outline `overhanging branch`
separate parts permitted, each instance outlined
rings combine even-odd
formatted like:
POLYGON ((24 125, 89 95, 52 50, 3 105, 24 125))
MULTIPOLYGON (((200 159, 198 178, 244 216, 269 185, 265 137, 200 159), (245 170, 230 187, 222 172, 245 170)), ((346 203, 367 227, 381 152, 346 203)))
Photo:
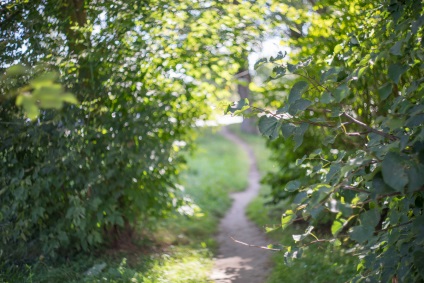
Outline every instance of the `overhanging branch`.
POLYGON ((354 123, 361 126, 369 131, 389 139, 392 141, 398 140, 399 138, 395 136, 384 132, 373 128, 362 122, 356 119, 344 112, 342 115, 350 120, 354 123))

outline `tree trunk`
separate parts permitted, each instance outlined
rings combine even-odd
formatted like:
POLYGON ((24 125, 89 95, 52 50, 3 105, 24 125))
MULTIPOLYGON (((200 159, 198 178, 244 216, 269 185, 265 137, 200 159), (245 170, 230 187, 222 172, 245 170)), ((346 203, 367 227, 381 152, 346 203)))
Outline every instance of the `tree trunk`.
MULTIPOLYGON (((249 85, 251 81, 251 77, 248 69, 242 69, 239 73, 238 80, 242 82, 241 84, 238 84, 238 88, 237 86, 239 97, 240 95, 240 100, 244 100, 246 97, 250 102, 250 96, 249 85)), ((243 120, 241 124, 241 131, 245 133, 253 134, 257 134, 258 132, 256 125, 256 119, 252 118, 243 117, 243 120)))

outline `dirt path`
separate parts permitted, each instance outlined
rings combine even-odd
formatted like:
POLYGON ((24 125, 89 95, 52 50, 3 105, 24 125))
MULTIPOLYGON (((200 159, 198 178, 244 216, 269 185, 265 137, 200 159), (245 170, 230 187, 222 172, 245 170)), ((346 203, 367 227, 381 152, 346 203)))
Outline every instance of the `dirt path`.
POLYGON ((256 245, 267 246, 267 241, 263 232, 248 219, 245 214, 245 208, 250 202, 259 192, 259 186, 260 176, 252 149, 243 141, 223 127, 222 135, 243 149, 248 153, 250 166, 248 185, 247 189, 242 192, 232 194, 233 204, 231 208, 221 221, 219 229, 218 241, 220 246, 218 255, 215 262, 211 277, 212 280, 217 283, 237 282, 244 283, 261 283, 265 282, 266 277, 270 270, 269 251, 259 249, 242 245, 234 242, 230 237, 243 242, 256 245))

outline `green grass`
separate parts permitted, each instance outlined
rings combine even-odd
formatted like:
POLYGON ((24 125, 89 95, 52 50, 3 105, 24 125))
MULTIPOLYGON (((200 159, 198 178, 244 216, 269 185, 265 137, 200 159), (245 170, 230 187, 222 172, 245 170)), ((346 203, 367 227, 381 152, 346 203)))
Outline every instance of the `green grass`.
MULTIPOLYGON (((301 258, 293 261, 290 265, 286 265, 284 259, 284 252, 275 252, 272 258, 273 259, 274 267, 268 279, 267 283, 278 283, 282 282, 286 283, 313 282, 345 282, 355 274, 357 263, 357 258, 349 254, 346 254, 344 249, 328 243, 319 243, 321 244, 311 245, 305 249, 301 258)), ((251 202, 246 211, 249 218, 261 227, 276 227, 280 224, 281 214, 285 209, 285 203, 281 203, 276 206, 267 206, 263 204, 270 200, 268 196, 271 189, 266 185, 262 185, 260 195, 251 202)), ((269 170, 277 170, 276 166, 268 158, 272 155, 265 145, 265 139, 259 136, 243 134, 239 131, 236 124, 230 128, 253 147, 258 163, 258 167, 263 175, 269 170)), ((292 234, 303 234, 306 227, 300 226, 292 226, 284 230, 278 229, 267 234, 271 243, 286 246, 294 246, 295 244, 292 238, 292 234)))
MULTIPOLYGON (((219 220, 224 214, 231 204, 229 193, 243 190, 247 187, 248 165, 248 158, 244 151, 220 135, 212 133, 211 130, 204 130, 203 134, 198 140, 198 148, 194 156, 188 158, 187 170, 183 176, 182 181, 187 194, 200 208, 203 216, 196 218, 179 217, 163 222, 161 226, 165 228, 166 236, 159 241, 168 244, 178 244, 182 241, 186 244, 195 244, 193 245, 205 244, 212 249, 216 246, 212 236, 216 231, 219 220), (169 235, 169 230, 174 231, 179 231, 178 235, 169 235)), ((161 228, 157 233, 161 235, 161 228)))
POLYGON ((176 246, 177 253, 171 252, 168 258, 162 261, 153 268, 152 273, 158 275, 158 282, 209 282, 208 275, 213 264, 212 256, 217 247, 214 236, 217 232, 219 220, 231 204, 229 192, 241 191, 247 186, 248 166, 248 158, 244 151, 221 136, 213 133, 209 130, 206 130, 198 141, 199 145, 195 155, 188 159, 188 168, 182 179, 186 192, 200 208, 203 216, 198 218, 189 218, 180 216, 162 223, 161 227, 155 234, 160 243, 176 246))
POLYGON ((41 258, 37 261, 17 266, 0 266, 0 282, 141 282, 145 283, 156 282, 180 283, 191 282, 196 283, 209 282, 208 276, 213 264, 213 253, 217 246, 214 236, 217 231, 219 219, 232 204, 228 192, 241 191, 247 186, 248 164, 248 158, 242 150, 221 136, 215 133, 213 129, 203 129, 198 140, 198 150, 191 156, 187 156, 187 170, 183 173, 181 181, 187 195, 200 209, 192 217, 177 215, 169 219, 158 221, 158 229, 150 234, 150 239, 143 238, 143 245, 134 245, 135 250, 117 251, 103 250, 89 255, 85 254, 59 259, 53 263, 41 258), (85 274, 90 270, 92 275, 85 274))
POLYGON ((236 134, 249 144, 253 150, 257 161, 259 171, 260 171, 263 176, 267 172, 273 171, 277 169, 274 163, 270 159, 272 154, 271 151, 266 148, 266 139, 260 135, 256 135, 248 134, 241 132, 239 124, 234 124, 229 126, 229 128, 232 132, 236 134))

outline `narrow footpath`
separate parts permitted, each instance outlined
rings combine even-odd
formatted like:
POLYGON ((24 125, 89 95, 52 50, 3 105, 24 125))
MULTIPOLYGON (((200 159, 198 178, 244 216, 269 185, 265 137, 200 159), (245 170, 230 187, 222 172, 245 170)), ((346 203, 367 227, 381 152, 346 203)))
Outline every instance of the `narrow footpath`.
POLYGON ((211 276, 211 280, 217 283, 231 283, 235 282, 244 283, 264 283, 270 270, 270 251, 246 246, 235 242, 230 238, 232 237, 236 240, 250 244, 262 246, 267 246, 267 241, 264 234, 255 224, 248 220, 245 211, 247 205, 256 197, 259 192, 260 184, 260 174, 257 168, 256 160, 252 149, 242 140, 226 128, 222 128, 221 134, 247 152, 249 159, 250 168, 249 173, 248 186, 246 190, 242 192, 232 194, 233 203, 231 208, 221 221, 219 228, 219 233, 217 238, 219 245, 219 250, 211 276))

